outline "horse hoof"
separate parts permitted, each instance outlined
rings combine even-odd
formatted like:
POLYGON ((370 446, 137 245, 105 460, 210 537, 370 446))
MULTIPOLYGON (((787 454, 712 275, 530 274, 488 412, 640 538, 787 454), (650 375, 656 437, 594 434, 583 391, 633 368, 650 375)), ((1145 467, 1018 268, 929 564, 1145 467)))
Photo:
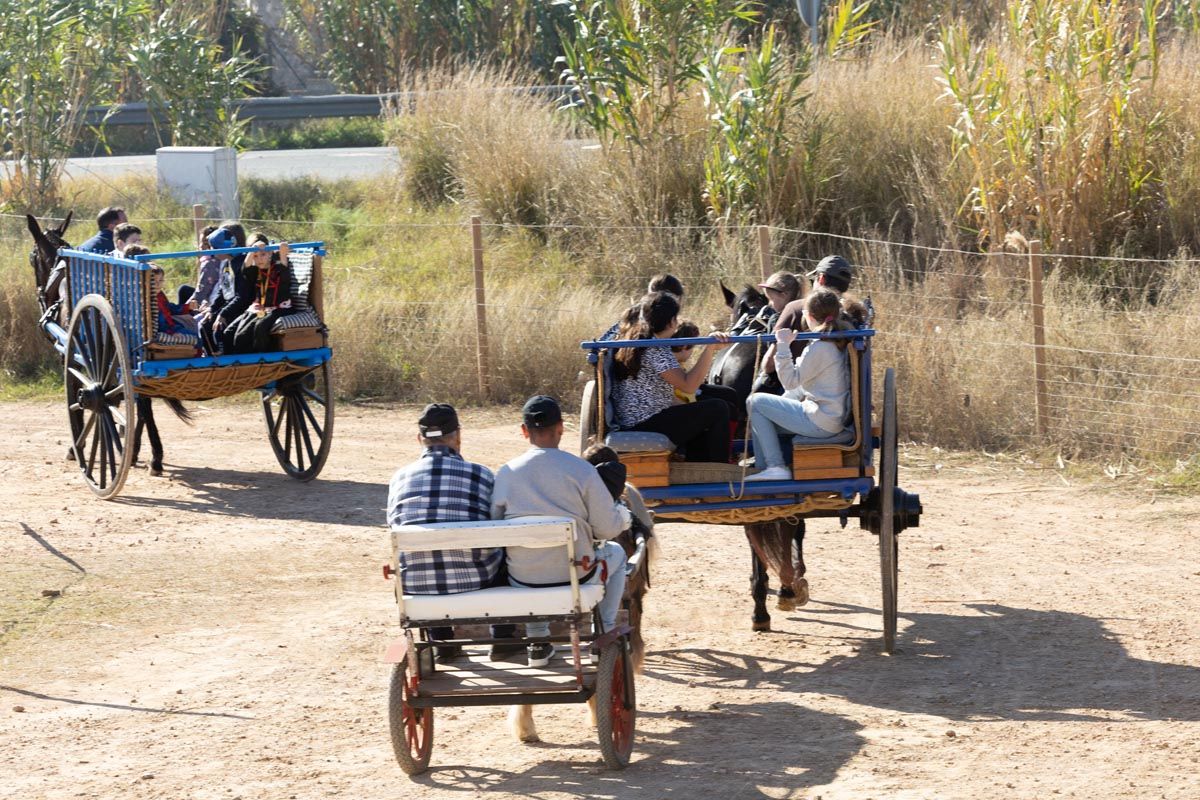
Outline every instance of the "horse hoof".
POLYGON ((155 477, 159 477, 163 475, 163 471, 161 466, 157 466, 151 465, 149 468, 149 475, 155 477))
POLYGON ((792 584, 792 588, 794 595, 794 607, 806 605, 810 599, 810 591, 807 579, 803 577, 797 577, 792 584))
POLYGON ((771 629, 771 624, 769 619, 761 621, 752 621, 752 630, 756 632, 769 632, 771 629))
POLYGON ((785 595, 781 592, 778 598, 777 604, 777 608, 782 611, 789 612, 795 610, 796 606, 796 597, 789 595, 785 595))

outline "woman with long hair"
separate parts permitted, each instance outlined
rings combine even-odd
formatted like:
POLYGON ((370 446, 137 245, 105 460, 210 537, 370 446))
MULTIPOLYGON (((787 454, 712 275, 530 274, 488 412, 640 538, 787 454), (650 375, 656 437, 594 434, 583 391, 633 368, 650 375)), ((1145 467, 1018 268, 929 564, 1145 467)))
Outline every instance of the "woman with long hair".
MULTIPOLYGON (((713 334, 719 341, 704 347, 696 361, 688 370, 683 369, 666 345, 641 348, 621 348, 615 357, 614 369, 616 380, 613 390, 614 407, 620 429, 661 433, 668 436, 688 461, 728 462, 730 448, 730 407, 725 401, 718 399, 701 399, 694 403, 676 405, 675 390, 693 395, 705 379, 716 351, 726 346, 727 334, 713 334)), ((673 336, 678 327, 679 299, 673 294, 659 290, 644 296, 638 316, 618 334, 620 339, 667 339, 673 336)))
MULTIPOLYGON (((788 327, 775 331, 777 346, 775 356, 776 370, 785 392, 781 396, 765 393, 752 393, 747 401, 756 465, 763 470, 747 480, 791 480, 792 473, 785 463, 778 437, 788 434, 800 435, 816 440, 833 438, 845 430, 850 403, 850 381, 845 339, 819 339, 811 342, 793 363, 790 346, 797 333, 788 327)), ((809 294, 804 303, 804 318, 808 330, 815 333, 827 333, 852 328, 851 324, 841 312, 841 300, 832 290, 822 289, 809 294)))

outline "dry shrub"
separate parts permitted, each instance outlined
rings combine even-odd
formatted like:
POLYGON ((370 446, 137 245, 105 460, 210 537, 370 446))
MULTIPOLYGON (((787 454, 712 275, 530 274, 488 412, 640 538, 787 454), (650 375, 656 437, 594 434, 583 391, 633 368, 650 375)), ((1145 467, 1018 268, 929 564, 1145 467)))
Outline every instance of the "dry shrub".
POLYGON ((492 222, 523 225, 542 225, 553 219, 559 192, 572 185, 574 159, 569 156, 571 125, 566 117, 553 111, 551 102, 513 89, 536 82, 518 70, 475 65, 431 70, 410 76, 404 89, 416 94, 390 111, 390 139, 399 147, 408 169, 406 180, 411 197, 428 206, 461 197, 473 210, 492 222))
MULTIPOLYGON (((29 379, 43 372, 56 369, 58 362, 53 349, 41 333, 37 326, 40 315, 32 271, 22 257, 0 263, 0 385, 29 379)), ((18 246, 16 253, 24 253, 28 249, 18 246)))

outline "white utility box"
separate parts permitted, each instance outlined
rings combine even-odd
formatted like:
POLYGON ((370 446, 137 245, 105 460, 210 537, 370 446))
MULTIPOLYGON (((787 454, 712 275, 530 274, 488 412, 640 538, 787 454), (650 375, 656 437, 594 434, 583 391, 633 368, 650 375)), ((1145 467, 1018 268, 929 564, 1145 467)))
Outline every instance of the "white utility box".
POLYGON ((207 209, 207 216, 215 217, 238 218, 239 211, 236 150, 228 147, 161 147, 156 152, 158 179, 159 186, 165 188, 184 205, 203 204, 207 209))

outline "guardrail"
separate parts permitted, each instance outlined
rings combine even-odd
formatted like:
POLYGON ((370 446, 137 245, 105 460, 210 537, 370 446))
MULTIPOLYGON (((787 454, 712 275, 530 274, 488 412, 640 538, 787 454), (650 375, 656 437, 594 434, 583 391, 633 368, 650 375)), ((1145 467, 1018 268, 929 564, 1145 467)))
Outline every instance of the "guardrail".
MULTIPOLYGON (((276 97, 255 97, 232 101, 229 105, 236 110, 239 118, 245 120, 276 121, 328 118, 378 116, 388 104, 412 102, 419 94, 413 91, 379 94, 352 94, 276 97)), ((89 108, 85 115, 87 125, 126 126, 153 124, 157 113, 159 123, 166 122, 159 111, 153 110, 143 101, 112 106, 89 108)), ((532 86, 495 90, 544 96, 553 102, 568 96, 574 88, 570 86, 532 86)))

